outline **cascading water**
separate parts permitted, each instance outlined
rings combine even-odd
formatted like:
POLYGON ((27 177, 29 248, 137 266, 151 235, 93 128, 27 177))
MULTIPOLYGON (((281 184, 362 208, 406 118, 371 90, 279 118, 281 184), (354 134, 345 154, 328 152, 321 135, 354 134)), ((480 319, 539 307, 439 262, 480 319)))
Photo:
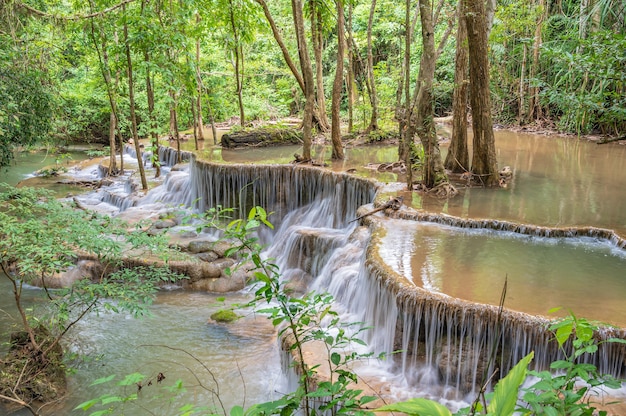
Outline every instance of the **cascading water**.
MULTIPOLYGON (((458 401, 473 392, 485 374, 491 374, 497 367, 503 375, 520 359, 531 351, 535 351, 534 366, 544 368, 559 355, 547 329, 547 319, 507 310, 500 313, 497 307, 468 302, 418 288, 385 264, 380 255, 380 238, 386 232, 384 222, 377 216, 368 218, 369 228, 348 222, 355 218, 358 207, 373 202, 377 186, 369 180, 319 169, 288 165, 227 165, 192 160, 189 171, 170 172, 164 186, 151 192, 136 202, 137 206, 161 202, 191 206, 200 211, 219 206, 235 209, 238 216, 243 217, 252 206, 259 205, 275 213, 270 219, 278 226, 275 232, 264 234, 263 238, 269 245, 266 255, 275 258, 283 276, 292 280, 300 290, 328 291, 336 298, 338 308, 346 318, 372 327, 365 336, 372 351, 387 354, 389 360, 371 366, 393 384, 392 392, 398 397, 419 392, 458 401), (500 345, 492 357, 491 350, 494 345, 500 345)), ((594 359, 601 371, 621 376, 625 373, 624 360, 626 353, 623 345, 605 344, 594 359)), ((547 236, 554 232, 546 229, 496 221, 470 224, 469 227, 487 227, 536 233, 547 236)), ((623 239, 609 232, 600 235, 619 247, 623 247, 623 239)), ((606 329, 599 337, 624 336, 624 332, 606 329)), ((598 236, 596 229, 587 228, 586 235, 598 236)), ((573 235, 572 229, 565 229, 557 235, 573 235)), ((412 220, 432 220, 412 214, 412 220)), ((115 202, 122 208, 125 202, 115 202)), ((397 215, 409 215, 402 211, 397 215)))

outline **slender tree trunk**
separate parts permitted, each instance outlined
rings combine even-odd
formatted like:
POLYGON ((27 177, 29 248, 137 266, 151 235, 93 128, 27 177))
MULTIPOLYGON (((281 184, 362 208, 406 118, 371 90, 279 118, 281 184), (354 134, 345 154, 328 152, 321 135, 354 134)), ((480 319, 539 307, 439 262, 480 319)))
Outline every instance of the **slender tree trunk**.
MULTIPOLYGON (((534 79, 539 70, 539 63, 540 51, 542 44, 542 27, 547 16, 547 8, 544 0, 540 0, 538 5, 542 10, 542 11, 538 19, 534 34, 532 63, 529 75, 530 80, 534 79)), ((533 119, 540 119, 543 115, 541 106, 539 100, 539 88, 534 85, 529 88, 528 122, 532 122, 533 119)))
POLYGON ((487 42, 487 26, 485 16, 483 0, 466 0, 466 23, 468 32, 470 87, 470 98, 472 110, 473 132, 473 143, 472 172, 480 178, 487 187, 497 185, 499 181, 491 112, 489 81, 489 72, 487 42))
POLYGON ((234 63, 233 63, 235 74, 236 88, 240 117, 240 125, 245 127, 245 112, 243 102, 243 97, 242 93, 243 87, 243 49, 240 43, 239 34, 236 24, 234 14, 233 5, 232 1, 229 1, 229 13, 231 28, 234 39, 234 63))
POLYGON ((332 95, 332 130, 331 134, 332 140, 332 159, 341 160, 345 157, 342 146, 341 135, 341 130, 340 107, 342 94, 345 45, 345 38, 344 33, 345 27, 344 8, 343 10, 342 0, 336 0, 337 14, 337 20, 338 46, 336 70, 333 86, 332 95))
POLYGON ((354 53, 352 41, 352 2, 348 2, 348 25, 347 33, 348 37, 347 42, 347 46, 348 64, 346 78, 348 101, 348 131, 350 134, 353 130, 353 121, 354 117, 353 113, 354 105, 354 74, 353 61, 354 53))
POLYGON ((178 126, 177 115, 178 98, 176 92, 171 88, 168 93, 170 97, 170 109, 169 107, 170 115, 170 139, 172 139, 176 142, 177 148, 177 162, 181 162, 180 149, 180 134, 178 126))
POLYGON ((146 90, 148 105, 150 131, 152 154, 152 164, 155 169, 155 178, 160 177, 161 171, 159 156, 159 141, 156 118, 154 114, 155 104, 154 92, 152 82, 152 77, 150 69, 150 56, 148 51, 144 51, 144 58, 146 65, 146 90))
MULTIPOLYGON (((265 0, 255 0, 262 8, 265 16, 270 25, 273 35, 278 45, 281 50, 284 59, 295 78, 302 92, 305 93, 305 88, 304 81, 303 77, 298 70, 283 40, 279 30, 270 12, 265 0)), ((293 2, 292 5, 293 8, 293 2)))
POLYGON ((367 34, 367 75, 369 80, 370 90, 371 117, 369 125, 366 130, 367 133, 378 129, 378 99, 376 91, 374 72, 372 40, 372 28, 376 5, 376 0, 372 0, 368 19, 367 34))
MULTIPOLYGON (((123 28, 124 34, 124 38, 127 66, 130 110, 132 135, 137 156, 138 166, 143 190, 147 190, 148 188, 140 145, 137 130, 137 121, 135 111, 134 89, 133 80, 133 72, 129 41, 128 36, 128 27, 125 19, 123 28)), ((123 8, 123 12, 126 13, 126 8, 124 4, 123 8)))
MULTIPOLYGON (((405 0, 405 42, 403 66, 403 80, 402 84, 404 93, 404 107, 396 112, 399 123, 400 132, 400 140, 398 153, 399 159, 405 161, 408 175, 411 176, 411 162, 409 158, 410 151, 410 145, 413 140, 413 132, 409 131, 410 125, 408 121, 410 117, 411 109, 410 82, 410 61, 411 51, 412 29, 410 16, 411 6, 411 0, 405 0)), ((407 179, 410 190, 412 187, 412 178, 407 179)))
POLYGON ((217 130, 215 125, 215 121, 210 101, 207 102, 207 107, 209 118, 209 120, 211 124, 211 129, 213 137, 213 144, 216 145, 218 144, 217 137, 217 130))
POLYGON ((467 31, 465 20, 464 1, 460 0, 457 7, 458 21, 458 25, 456 37, 455 72, 453 98, 453 112, 452 135, 448 153, 444 165, 449 170, 455 173, 460 173, 469 171, 469 156, 467 143, 468 139, 467 128, 467 106, 468 96, 467 94, 469 82, 467 78, 468 66, 468 56, 467 31))
POLYGON ((193 130, 194 144, 194 148, 196 151, 199 150, 198 141, 198 127, 197 122, 196 105, 196 101, 192 98, 191 97, 190 104, 190 109, 192 114, 193 122, 193 130))
POLYGON ((519 88, 518 95, 519 93, 518 104, 518 124, 521 125, 525 122, 525 104, 526 82, 525 77, 527 58, 527 45, 523 43, 523 53, 520 71, 519 84, 519 88))
POLYGON ((316 1, 310 1, 311 33, 313 52, 314 50, 315 66, 316 96, 318 118, 318 122, 322 131, 327 131, 330 125, 327 118, 323 72, 323 61, 322 56, 323 42, 323 36, 322 17, 320 12, 316 7, 316 1))
MULTIPOLYGON (((417 95, 415 124, 417 133, 423 146, 425 159, 423 165, 423 183, 429 190, 448 181, 441 155, 434 122, 434 108, 433 85, 436 61, 436 54, 434 36, 434 25, 430 0, 419 0, 420 14, 422 26, 422 34, 423 48, 418 79, 419 94, 417 95)), ((413 124, 412 117, 408 123, 413 124)))
POLYGON ((312 127, 315 99, 313 72, 308 50, 305 34, 304 22, 302 4, 302 0, 291 0, 293 16, 299 55, 304 84, 305 105, 303 119, 303 153, 302 158, 305 160, 311 160, 312 127))
MULTIPOLYGON (((205 141, 204 121, 203 119, 202 102, 203 88, 201 75, 200 70, 200 50, 200 40, 199 37, 196 41, 195 60, 195 67, 197 90, 196 104, 197 112, 198 140, 205 141)), ((196 22, 199 26, 201 19, 199 12, 196 15, 196 22)))
MULTIPOLYGON (((108 173, 111 176, 117 174, 116 148, 115 137, 115 131, 117 127, 118 112, 117 105, 113 90, 110 70, 108 62, 108 55, 106 37, 101 27, 98 26, 99 33, 102 43, 100 51, 96 38, 94 19, 90 19, 92 41, 98 53, 100 67, 102 75, 104 79, 111 111, 110 120, 109 138, 110 152, 109 168, 108 173)), ((91 0, 90 5, 92 11, 94 10, 94 6, 91 0)), ((121 153, 124 149, 121 147, 121 153)))

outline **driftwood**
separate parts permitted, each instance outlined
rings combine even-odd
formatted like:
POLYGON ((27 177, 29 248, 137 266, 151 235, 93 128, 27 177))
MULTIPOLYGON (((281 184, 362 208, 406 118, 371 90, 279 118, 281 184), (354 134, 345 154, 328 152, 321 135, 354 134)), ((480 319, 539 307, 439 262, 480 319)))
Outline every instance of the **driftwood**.
POLYGON ((607 138, 603 139, 598 141, 597 144, 604 144, 618 141, 625 140, 626 140, 626 135, 621 137, 607 138))
POLYGON ((390 208, 396 211, 400 209, 403 203, 403 196, 396 196, 398 197, 393 197, 383 205, 350 221, 351 222, 357 221, 363 218, 384 210, 390 208))

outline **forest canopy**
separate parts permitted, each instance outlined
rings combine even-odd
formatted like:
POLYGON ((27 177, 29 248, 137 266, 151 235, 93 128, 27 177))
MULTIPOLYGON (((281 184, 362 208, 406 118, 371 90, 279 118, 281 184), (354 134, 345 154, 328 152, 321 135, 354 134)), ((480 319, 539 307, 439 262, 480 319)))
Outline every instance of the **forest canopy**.
MULTIPOLYGON (((243 125, 253 121, 303 115, 308 94, 313 96, 316 111, 313 122, 318 129, 328 128, 332 108, 331 91, 338 94, 336 111, 353 132, 384 128, 397 131, 398 109, 416 91, 424 47, 418 1, 399 2, 392 0, 337 2, 314 0, 301 1, 303 15, 296 25, 290 2, 254 0, 194 0, 175 2, 136 0, 92 0, 85 2, 42 0, 7 0, 0 5, 0 166, 9 164, 15 146, 29 146, 35 143, 108 142, 112 122, 124 138, 133 137, 133 111, 138 137, 178 134, 178 130, 196 126, 202 139, 206 124, 233 119, 243 125), (307 50, 311 74, 303 67, 300 44, 307 50), (337 60, 339 44, 345 49, 337 60)), ((626 0, 504 0, 496 3, 488 40, 492 121, 504 125, 535 125, 578 134, 622 135, 626 129, 626 0)), ((432 7, 434 39, 438 47, 431 98, 435 116, 446 116, 452 112, 455 81, 455 55, 459 8, 455 0, 419 1, 432 7)))

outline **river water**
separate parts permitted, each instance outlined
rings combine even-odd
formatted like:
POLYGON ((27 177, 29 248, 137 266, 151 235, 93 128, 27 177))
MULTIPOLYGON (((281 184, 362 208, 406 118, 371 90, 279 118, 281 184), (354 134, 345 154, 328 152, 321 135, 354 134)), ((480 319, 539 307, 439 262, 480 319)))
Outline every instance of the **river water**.
MULTIPOLYGON (((73 335, 75 351, 86 356, 71 379, 70 396, 64 406, 51 410, 50 414, 69 414, 74 406, 106 391, 100 386, 88 387, 91 380, 113 374, 121 376, 135 371, 151 376, 164 371, 170 383, 180 378, 189 389, 176 403, 159 402, 157 414, 171 414, 178 405, 189 402, 220 405, 195 376, 200 377, 209 389, 219 385, 226 409, 235 404, 249 404, 268 399, 288 388, 272 330, 253 317, 243 318, 235 329, 208 323, 210 314, 221 307, 217 296, 175 290, 161 293, 152 309, 154 316, 138 320, 118 315, 89 317, 73 335), (196 357, 220 377, 216 385, 205 368, 198 365, 196 357)), ((393 219, 383 252, 390 265, 417 285, 464 299, 485 303, 497 302, 505 275, 510 281, 506 306, 532 314, 545 314, 549 308, 561 306, 572 309, 575 313, 625 326, 626 266, 623 253, 603 241, 536 239, 486 231, 466 231, 438 225, 404 221, 398 226, 393 219)), ((491 218, 545 226, 593 226, 611 229, 626 237, 626 177, 618 173, 626 171, 626 147, 618 144, 599 145, 575 139, 503 132, 496 132, 499 166, 510 165, 515 177, 507 189, 460 188, 461 195, 448 201, 441 201, 414 194, 404 200, 415 208, 467 218, 491 218)), ((299 148, 290 146, 285 148, 242 150, 206 149, 202 158, 231 163, 267 162, 282 163, 290 161, 299 148)), ((357 176, 374 176, 366 164, 394 161, 395 147, 348 148, 346 161, 331 164, 335 171, 354 169, 357 176)), ((0 327, 5 334, 13 321, 10 288, 2 278, 0 285, 0 327)), ((144 390, 144 399, 126 407, 128 414, 151 414, 140 406, 155 408, 144 390)), ((382 182, 393 182, 402 178, 387 173, 375 176, 382 182)), ((227 302, 237 302, 248 295, 242 293, 229 296, 227 302)), ((358 273, 358 265, 346 266, 346 274, 358 273)), ((33 289, 28 291, 35 301, 39 290, 33 289)), ((325 149, 317 149, 320 160, 325 149)))

